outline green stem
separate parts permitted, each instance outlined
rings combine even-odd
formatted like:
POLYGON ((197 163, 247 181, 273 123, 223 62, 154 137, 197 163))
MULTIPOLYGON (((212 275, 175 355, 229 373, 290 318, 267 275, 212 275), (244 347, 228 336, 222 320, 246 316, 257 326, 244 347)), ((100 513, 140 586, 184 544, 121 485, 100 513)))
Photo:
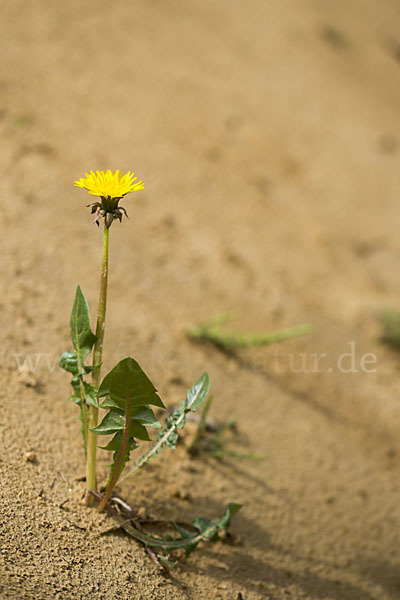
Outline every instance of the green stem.
POLYGON ((129 388, 127 385, 126 411, 125 412, 125 423, 123 436, 113 475, 107 486, 102 499, 98 507, 98 511, 102 512, 106 506, 111 496, 113 490, 117 483, 125 462, 130 434, 131 411, 129 393, 129 388))
MULTIPOLYGON (((102 356, 105 325, 107 298, 108 268, 109 240, 109 230, 104 223, 104 228, 102 254, 102 263, 100 289, 97 321, 96 330, 96 341, 93 353, 93 366, 97 367, 92 373, 92 380, 93 386, 97 391, 100 385, 102 356)), ((92 490, 96 491, 96 463, 97 435, 90 430, 98 425, 98 408, 90 405, 89 412, 88 434, 87 445, 87 455, 86 484, 87 490, 92 490)), ((89 506, 93 505, 94 499, 91 494, 86 494, 86 502, 89 506)))

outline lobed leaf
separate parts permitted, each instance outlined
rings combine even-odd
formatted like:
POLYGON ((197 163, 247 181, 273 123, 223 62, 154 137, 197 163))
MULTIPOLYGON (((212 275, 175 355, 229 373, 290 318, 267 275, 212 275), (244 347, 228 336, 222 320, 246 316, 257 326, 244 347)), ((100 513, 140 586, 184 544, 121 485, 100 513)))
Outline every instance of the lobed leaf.
MULTIPOLYGON (((109 411, 104 417, 101 423, 96 427, 90 429, 98 435, 108 435, 119 431, 123 431, 125 427, 125 415, 115 411, 109 411)), ((129 433, 131 437, 140 439, 146 441, 150 441, 150 438, 144 425, 133 416, 131 420, 129 433)))
POLYGON ((119 412, 113 411, 109 411, 104 417, 102 421, 98 426, 91 428, 91 430, 98 435, 108 435, 114 433, 118 431, 123 431, 125 426, 125 416, 119 412))
POLYGON ((81 401, 83 396, 86 403, 98 407, 98 401, 96 391, 92 385, 87 382, 83 380, 81 376, 76 376, 71 380, 71 384, 74 390, 73 397, 77 397, 81 401))
POLYGON ((114 436, 108 443, 106 446, 100 446, 100 448, 110 451, 116 451, 120 448, 122 440, 122 433, 118 431, 114 436))
POLYGON ((174 526, 181 537, 174 537, 168 534, 163 537, 156 536, 148 534, 135 528, 128 520, 124 520, 121 526, 126 532, 146 546, 157 548, 161 548, 167 551, 173 551, 181 548, 185 549, 187 556, 191 553, 201 541, 215 541, 219 539, 219 531, 227 531, 230 525, 232 517, 242 508, 242 505, 235 503, 229 503, 226 507, 224 514, 221 518, 216 521, 210 521, 202 517, 196 519, 191 523, 197 531, 193 532, 174 522, 174 526))
POLYGON ((114 452, 110 476, 105 493, 102 500, 105 506, 129 458, 131 451, 137 447, 136 439, 147 441, 151 441, 146 427, 162 428, 149 404, 164 407, 155 388, 145 373, 133 358, 129 357, 120 361, 104 378, 99 388, 98 397, 104 398, 100 406, 108 411, 101 423, 90 430, 99 435, 107 435, 114 433, 114 438, 103 448, 114 452))
MULTIPOLYGON (((112 480, 117 464, 119 460, 123 437, 123 432, 118 431, 112 439, 103 449, 113 451, 113 462, 110 466, 110 473, 108 483, 112 480)), ((130 457, 130 452, 136 449, 138 445, 132 437, 128 439, 126 448, 122 460, 119 465, 120 471, 121 473, 124 468, 130 457)))
POLYGON ((164 447, 175 449, 178 439, 178 429, 181 429, 186 424, 186 414, 190 412, 198 410, 207 397, 209 391, 210 383, 209 377, 207 373, 203 373, 193 386, 189 390, 184 401, 180 404, 179 408, 168 417, 164 426, 158 435, 155 443, 133 466, 125 477, 134 472, 146 464, 152 458, 158 455, 164 447))
POLYGON ((161 428, 161 425, 151 408, 148 406, 143 406, 134 411, 132 418, 139 422, 147 427, 153 427, 159 429, 161 428))
POLYGON ((229 503, 227 506, 224 514, 218 521, 212 522, 200 517, 193 521, 193 525, 200 531, 200 533, 208 539, 212 539, 218 534, 218 530, 225 530, 225 531, 229 528, 232 516, 238 512, 242 507, 242 505, 235 503, 229 503))
POLYGON ((155 388, 147 376, 136 361, 133 358, 129 357, 120 361, 104 378, 100 386, 98 393, 99 398, 107 396, 113 401, 115 405, 121 409, 125 410, 126 400, 128 397, 131 407, 133 408, 150 404, 163 408, 165 407, 158 395, 155 388))
POLYGON ((130 435, 134 438, 136 438, 145 441, 151 441, 151 439, 147 431, 146 427, 139 422, 137 421, 133 418, 131 421, 130 428, 130 435))

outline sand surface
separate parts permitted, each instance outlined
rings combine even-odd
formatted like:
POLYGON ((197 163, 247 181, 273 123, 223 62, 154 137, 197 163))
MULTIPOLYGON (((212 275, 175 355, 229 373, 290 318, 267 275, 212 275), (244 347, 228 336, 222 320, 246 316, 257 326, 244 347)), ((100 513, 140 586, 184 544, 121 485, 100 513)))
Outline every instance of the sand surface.
MULTIPOLYGON (((79 1, 7 0, 2 3, 0 25, 0 123, 2 223, 0 274, 1 379, 0 398, 0 597, 10 599, 227 599, 394 600, 400 598, 400 453, 400 355, 381 343, 378 311, 387 306, 400 307, 400 63, 399 6, 396 0, 265 0, 79 1), (76 407, 67 401, 70 378, 56 366, 60 353, 71 348, 68 322, 77 283, 85 290, 94 317, 98 294, 101 236, 85 206, 89 197, 71 184, 88 169, 134 170, 147 188, 124 199, 131 219, 111 228, 110 286, 104 369, 129 353, 139 360, 168 406, 176 404, 204 369, 210 373, 214 402, 210 416, 221 421, 234 416, 249 444, 244 450, 264 454, 264 461, 189 459, 183 444, 119 486, 120 495, 152 518, 218 517, 230 500, 245 505, 233 522, 234 544, 204 545, 177 566, 170 580, 159 574, 138 543, 119 534, 100 536, 113 522, 82 505, 84 462, 76 407), (237 331, 267 331, 304 323, 312 324, 312 334, 266 348, 240 350, 235 357, 187 340, 185 329, 217 313, 235 311, 237 331), (27 359, 32 361, 33 369, 17 369, 27 359), (325 354, 315 368, 315 355, 325 354)), ((109 457, 99 452, 101 484, 105 482, 109 457)))

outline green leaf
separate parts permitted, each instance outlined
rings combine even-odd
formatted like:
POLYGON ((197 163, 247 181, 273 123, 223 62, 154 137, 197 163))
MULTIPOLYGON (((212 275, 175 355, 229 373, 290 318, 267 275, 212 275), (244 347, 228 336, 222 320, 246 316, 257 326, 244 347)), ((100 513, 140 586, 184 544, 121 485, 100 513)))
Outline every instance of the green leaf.
POLYGON ((99 435, 107 435, 115 432, 114 438, 103 448, 114 452, 110 477, 100 506, 104 507, 107 503, 116 484, 129 458, 131 450, 137 447, 136 439, 151 441, 146 427, 161 427, 149 404, 164 407, 153 385, 136 361, 130 357, 120 361, 104 378, 98 390, 98 397, 105 398, 100 407, 109 410, 100 424, 90 430, 99 435))
MULTIPOLYGON (((118 462, 120 455, 121 448, 122 442, 122 433, 118 432, 115 437, 119 436, 116 441, 115 445, 118 446, 113 454, 113 462, 110 468, 110 473, 108 483, 112 481, 118 462)), ((133 438, 129 438, 126 449, 123 455, 122 461, 120 464, 119 472, 120 474, 123 470, 130 457, 130 452, 137 448, 139 446, 133 438)))
MULTIPOLYGON (((120 431, 118 431, 111 440, 103 449, 113 451, 113 462, 110 466, 110 473, 108 483, 112 480, 118 461, 123 441, 123 433, 120 431)), ((125 450, 124 455, 120 464, 121 473, 130 456, 130 452, 137 448, 139 446, 133 438, 129 438, 125 450)))
POLYGON ((78 361, 78 356, 77 352, 64 352, 60 358, 59 365, 60 367, 76 376, 81 375, 85 375, 97 369, 99 365, 91 366, 87 365, 83 365, 81 373, 78 361))
POLYGON ((193 521, 193 525, 201 532, 204 537, 203 539, 213 539, 218 534, 218 530, 225 530, 225 531, 229 528, 232 516, 238 512, 242 507, 242 505, 235 503, 229 503, 226 508, 224 515, 217 521, 211 522, 204 518, 200 517, 193 521))
POLYGON ((98 435, 108 435, 115 432, 124 430, 125 424, 125 415, 113 411, 109 411, 104 417, 101 423, 97 426, 90 430, 98 435))
POLYGON ((112 410, 118 412, 122 413, 120 414, 125 414, 125 410, 122 408, 114 401, 108 396, 106 396, 102 403, 100 405, 101 408, 106 409, 112 410))
POLYGON ((139 422, 133 419, 131 422, 130 429, 130 434, 133 438, 137 438, 141 440, 147 441, 151 441, 151 439, 145 427, 139 422))
MULTIPOLYGON (((115 411, 109 411, 104 417, 101 423, 90 430, 99 435, 108 435, 119 431, 123 431, 125 427, 125 415, 115 411)), ((150 438, 144 426, 140 422, 136 420, 134 415, 131 421, 130 432, 131 436, 146 441, 150 441, 150 438)))
POLYGON ((97 408, 98 408, 98 400, 96 391, 94 387, 90 384, 84 381, 83 383, 84 387, 84 391, 85 397, 86 402, 97 408))
POLYGON ((236 503, 229 503, 226 508, 224 514, 218 521, 213 521, 200 517, 193 521, 192 524, 198 531, 194 533, 175 523, 173 524, 180 537, 173 537, 168 534, 163 537, 149 535, 141 530, 136 529, 131 523, 128 518, 121 523, 121 527, 130 535, 144 544, 153 548, 163 548, 164 550, 171 551, 182 548, 186 550, 186 555, 189 555, 201 541, 215 541, 219 539, 219 531, 227 531, 231 523, 231 519, 243 506, 236 503))
MULTIPOLYGON (((122 441, 122 432, 118 431, 106 446, 100 447, 103 449, 116 452, 117 451, 118 451, 121 445, 122 441)), ((129 450, 131 451, 137 448, 139 444, 136 444, 135 440, 131 439, 129 441, 129 450)))
POLYGON ((86 454, 88 424, 88 404, 98 407, 98 401, 96 390, 88 383, 84 381, 83 376, 95 370, 99 366, 86 366, 84 363, 85 358, 91 351, 96 339, 90 328, 89 311, 88 305, 84 295, 80 287, 78 286, 76 292, 75 298, 70 320, 70 330, 72 342, 75 349, 75 352, 65 352, 61 357, 59 363, 60 367, 73 375, 71 383, 74 392, 70 398, 80 406, 80 418, 82 422, 82 432, 86 454))
POLYGON ((85 403, 90 404, 97 408, 98 408, 98 401, 96 391, 92 385, 87 382, 83 380, 82 376, 76 376, 71 380, 71 384, 74 390, 73 396, 79 398, 80 400, 84 399, 85 403))
MULTIPOLYGON (((149 406, 143 406, 136 409, 132 412, 131 418, 147 427, 161 428, 161 425, 156 417, 154 413, 149 406)), ((116 413, 125 416, 125 411, 119 407, 120 406, 107 396, 106 399, 102 402, 100 406, 104 409, 108 409, 116 413)))
POLYGON ((76 292, 75 299, 70 320, 70 329, 71 339, 76 352, 79 371, 79 375, 84 373, 83 367, 85 358, 91 351, 93 346, 96 341, 96 337, 92 332, 90 327, 89 308, 85 297, 80 287, 78 285, 76 292))
POLYGON ((147 427, 153 427, 159 429, 161 428, 161 425, 151 408, 147 406, 143 406, 134 411, 132 418, 139 422, 147 427))
POLYGON ((188 390, 186 397, 186 406, 190 411, 194 412, 198 410, 201 406, 207 397, 209 392, 210 385, 210 381, 209 377, 207 373, 203 373, 190 390, 188 390))
POLYGON ((137 461, 124 478, 137 470, 143 466, 152 458, 158 455, 163 448, 167 447, 175 450, 178 439, 178 429, 183 428, 186 422, 186 414, 192 411, 198 410, 207 397, 210 385, 209 375, 205 372, 196 382, 192 388, 187 393, 186 398, 174 412, 168 417, 164 426, 159 433, 156 441, 152 447, 137 461))
POLYGON ((158 395, 155 388, 147 376, 136 361, 133 358, 129 357, 120 361, 104 378, 99 388, 98 397, 100 398, 108 395, 115 404, 121 409, 125 409, 126 401, 128 397, 132 408, 151 404, 165 409, 165 407, 158 395))
MULTIPOLYGON (((71 381, 73 392, 69 399, 73 401, 80 407, 80 413, 79 417, 82 424, 82 435, 84 443, 85 452, 86 454, 87 441, 88 419, 88 403, 98 408, 98 403, 96 391, 90 384, 84 381, 82 376, 79 372, 77 352, 65 352, 61 357, 59 363, 60 367, 74 375, 71 381)), ((89 372, 94 368, 84 366, 83 368, 85 373, 89 372)))
POLYGON ((74 375, 78 375, 79 371, 78 365, 77 352, 64 352, 60 358, 59 365, 61 368, 73 374, 74 375))
POLYGON ((226 508, 225 515, 215 524, 218 528, 226 531, 229 527, 233 516, 240 511, 243 505, 238 503, 229 503, 226 508))
POLYGON ((165 435, 161 435, 161 431, 158 436, 157 441, 162 441, 163 445, 160 449, 165 446, 172 450, 175 450, 179 437, 179 435, 175 428, 171 428, 169 432, 168 436, 165 437, 165 435))

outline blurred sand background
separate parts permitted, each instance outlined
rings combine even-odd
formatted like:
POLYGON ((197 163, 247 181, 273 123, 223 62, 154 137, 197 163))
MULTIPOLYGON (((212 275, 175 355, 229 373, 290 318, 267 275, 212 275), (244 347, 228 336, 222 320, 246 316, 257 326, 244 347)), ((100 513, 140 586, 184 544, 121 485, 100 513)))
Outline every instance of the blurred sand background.
MULTIPOLYGON (((0 448, 1 492, 0 582, 1 598, 224 599, 394 600, 400 597, 399 553, 400 507, 399 463, 400 391, 399 354, 381 344, 377 314, 386 306, 400 307, 400 168, 400 5, 395 0, 250 0, 94 1, 4 0, 0 7, 0 121, 2 224, 0 274, 1 377, 0 448), (245 504, 233 522, 234 544, 206 545, 178 565, 171 580, 159 575, 138 544, 120 535, 98 537, 112 522, 81 505, 84 469, 77 411, 67 400, 70 379, 55 366, 59 355, 70 347, 68 321, 77 283, 84 289, 94 315, 97 301, 101 237, 85 206, 91 199, 72 183, 89 169, 132 170, 147 183, 144 191, 124 199, 131 220, 112 225, 109 312, 105 343, 105 369, 128 353, 137 358, 154 382, 167 405, 177 404, 204 369, 210 373, 214 402, 211 416, 222 421, 234 415, 250 444, 245 450, 264 454, 264 462, 189 460, 183 446, 123 483, 118 490, 133 506, 156 518, 217 517, 230 500, 245 504), (235 311, 237 330, 268 331, 308 322, 314 333, 267 349, 240 351, 236 357, 188 341, 184 329, 217 313, 235 311), (354 347, 357 372, 341 373, 336 361, 354 347), (37 370, 19 372, 15 355, 40 357, 37 370), (371 353, 377 358, 369 373, 361 367, 362 357, 371 353), (318 373, 312 370, 312 354, 326 353, 318 373), (33 464, 23 457, 31 451, 37 458, 33 464)), ((109 458, 99 452, 104 483, 109 458)))

